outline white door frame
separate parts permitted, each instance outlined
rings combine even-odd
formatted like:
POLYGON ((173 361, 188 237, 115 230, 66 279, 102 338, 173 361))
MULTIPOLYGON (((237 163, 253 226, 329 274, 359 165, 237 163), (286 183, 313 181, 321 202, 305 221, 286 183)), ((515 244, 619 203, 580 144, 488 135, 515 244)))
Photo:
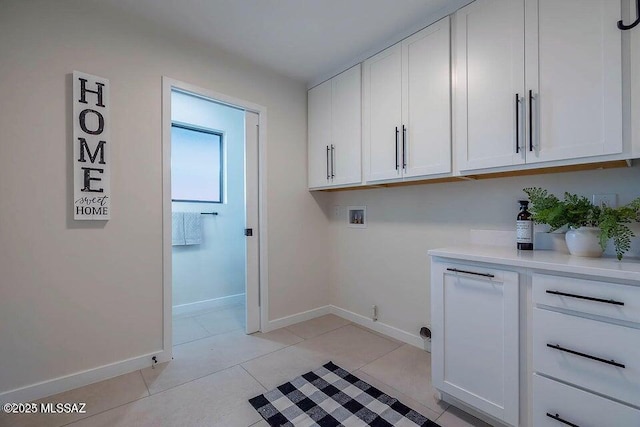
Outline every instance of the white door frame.
POLYGON ((268 323, 267 223, 266 184, 267 173, 266 168, 266 141, 267 112, 266 107, 189 84, 163 75, 162 81, 162 219, 163 301, 163 340, 162 351, 157 354, 157 362, 164 362, 172 359, 172 258, 171 231, 171 118, 171 90, 175 89, 200 95, 217 102, 258 114, 259 118, 258 130, 258 211, 259 279, 258 289, 252 291, 259 294, 260 330, 264 329, 268 323))

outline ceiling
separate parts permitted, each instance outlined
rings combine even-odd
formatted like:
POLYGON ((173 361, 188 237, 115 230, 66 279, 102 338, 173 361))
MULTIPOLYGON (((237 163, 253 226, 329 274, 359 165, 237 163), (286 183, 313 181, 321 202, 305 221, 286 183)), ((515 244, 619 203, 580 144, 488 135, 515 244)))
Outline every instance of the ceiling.
POLYGON ((308 84, 317 83, 395 42, 458 8, 471 0, 101 0, 100 4, 115 8, 121 12, 140 19, 145 19, 166 29, 221 48, 308 84))

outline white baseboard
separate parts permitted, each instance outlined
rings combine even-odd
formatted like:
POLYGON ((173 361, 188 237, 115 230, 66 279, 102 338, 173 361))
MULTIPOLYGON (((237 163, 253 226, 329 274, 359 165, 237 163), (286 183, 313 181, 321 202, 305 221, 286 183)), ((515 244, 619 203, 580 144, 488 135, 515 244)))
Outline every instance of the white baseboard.
POLYGON ((288 316, 269 321, 265 328, 263 328, 263 332, 267 332, 271 331, 315 318, 332 313, 329 305, 288 316))
POLYGON ((173 315, 180 315, 193 313, 199 311, 216 308, 220 308, 233 305, 244 304, 245 302, 245 293, 233 295, 185 304, 177 305, 172 307, 173 311, 173 315))
POLYGON ((414 335, 394 327, 377 321, 375 322, 369 318, 341 308, 333 305, 329 305, 269 321, 265 328, 263 328, 263 332, 267 332, 271 331, 315 318, 328 314, 333 314, 379 333, 427 351, 431 353, 431 342, 423 339, 418 335, 414 335))
MULTIPOLYGON (((0 393, 0 405, 9 402, 29 402, 101 381, 151 366, 151 357, 156 356, 159 363, 167 361, 171 358, 171 352, 164 351, 155 352, 61 377, 0 393)), ((267 332, 329 314, 333 314, 382 334, 425 350, 430 351, 430 343, 425 341, 421 337, 380 322, 375 322, 366 317, 333 305, 328 305, 270 321, 262 331, 267 332)), ((224 298, 227 304, 235 298, 241 298, 244 302, 244 294, 224 298)), ((193 304, 188 304, 174 307, 174 315, 176 307, 192 306, 196 304, 207 303, 221 299, 216 299, 193 304)), ((188 307, 179 310, 191 310, 188 307)))
POLYGON ((159 362, 165 361, 165 356, 163 351, 158 351, 129 359, 53 379, 12 390, 0 393, 0 405, 9 402, 31 402, 49 396, 60 393, 125 374, 148 367, 152 365, 152 357, 156 356, 159 362))
POLYGON ((333 305, 330 306, 331 313, 357 324, 382 334, 430 352, 431 350, 430 342, 421 338, 419 335, 415 335, 378 321, 374 321, 367 317, 344 309, 333 305))

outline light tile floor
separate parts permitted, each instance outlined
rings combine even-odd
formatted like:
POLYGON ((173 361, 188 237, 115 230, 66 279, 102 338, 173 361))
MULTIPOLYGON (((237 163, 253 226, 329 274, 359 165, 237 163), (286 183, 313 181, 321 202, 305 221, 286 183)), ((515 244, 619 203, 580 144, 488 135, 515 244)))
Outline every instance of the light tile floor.
POLYGON ((173 316, 173 342, 174 346, 198 340, 207 337, 237 330, 244 330, 245 326, 245 310, 244 303, 220 308, 211 309, 173 316))
POLYGON ((61 426, 66 425, 91 427, 184 426, 268 426, 246 400, 331 360, 436 422, 443 427, 488 426, 481 421, 457 409, 436 401, 431 384, 430 353, 385 337, 332 315, 325 316, 265 334, 245 335, 242 326, 228 330, 215 324, 217 320, 230 326, 239 320, 223 319, 220 315, 210 313, 203 317, 188 316, 173 330, 178 343, 174 348, 174 360, 169 363, 135 372, 44 399, 48 402, 86 402, 88 414, 19 416, 0 415, 0 426, 61 426))

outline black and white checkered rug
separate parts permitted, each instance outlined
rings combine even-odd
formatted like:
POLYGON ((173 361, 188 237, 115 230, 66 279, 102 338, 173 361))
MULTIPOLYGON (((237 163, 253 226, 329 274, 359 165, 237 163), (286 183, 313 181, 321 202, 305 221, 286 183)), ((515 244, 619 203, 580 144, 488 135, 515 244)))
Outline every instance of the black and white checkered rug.
POLYGON ((379 427, 394 426, 413 427, 417 426, 438 427, 438 425, 386 394, 334 364, 330 362, 320 368, 305 374, 270 391, 249 400, 252 405, 271 426, 301 427, 316 426, 372 426, 379 427))

